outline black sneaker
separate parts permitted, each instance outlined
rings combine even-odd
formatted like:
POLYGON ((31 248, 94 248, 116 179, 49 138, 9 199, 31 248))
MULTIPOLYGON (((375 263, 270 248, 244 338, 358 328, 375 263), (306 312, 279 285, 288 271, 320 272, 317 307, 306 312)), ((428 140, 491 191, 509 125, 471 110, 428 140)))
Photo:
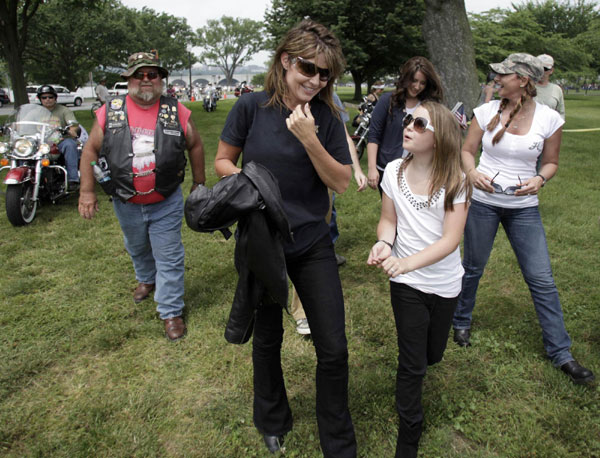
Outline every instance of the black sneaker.
POLYGON ((80 184, 79 182, 69 181, 68 184, 68 192, 74 192, 79 190, 80 184))

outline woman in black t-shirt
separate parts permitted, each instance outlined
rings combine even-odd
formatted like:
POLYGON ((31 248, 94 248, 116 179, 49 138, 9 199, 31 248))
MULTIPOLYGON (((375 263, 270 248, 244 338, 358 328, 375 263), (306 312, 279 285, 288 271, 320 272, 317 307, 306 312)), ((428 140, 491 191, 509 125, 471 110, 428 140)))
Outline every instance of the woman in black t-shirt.
MULTIPOLYGON (((334 80, 342 73, 344 62, 339 42, 331 32, 321 25, 309 20, 304 20, 288 32, 278 47, 266 79, 264 92, 245 94, 235 104, 228 117, 220 139, 215 164, 217 175, 224 176, 240 172, 237 162, 242 154, 242 165, 254 160, 268 168, 278 180, 284 207, 294 235, 294 243, 284 244, 286 268, 304 306, 311 330, 317 356, 316 382, 317 388, 317 416, 321 448, 326 457, 356 457, 356 444, 353 426, 348 407, 348 358, 343 297, 335 256, 325 219, 329 204, 327 187, 338 193, 345 192, 351 177, 350 158, 344 127, 332 98, 334 80)), ((282 304, 271 306, 262 304, 256 311, 253 346, 254 384, 254 422, 270 451, 275 452, 282 446, 284 436, 293 426, 283 378, 280 356, 283 335, 282 304)))

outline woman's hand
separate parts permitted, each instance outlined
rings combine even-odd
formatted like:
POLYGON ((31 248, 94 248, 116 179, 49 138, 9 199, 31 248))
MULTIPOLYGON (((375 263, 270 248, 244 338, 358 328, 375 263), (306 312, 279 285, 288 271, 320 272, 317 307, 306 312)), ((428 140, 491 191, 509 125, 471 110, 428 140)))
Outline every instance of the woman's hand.
POLYGON ((375 166, 374 168, 370 168, 368 169, 367 180, 368 186, 373 189, 376 190, 378 187, 380 175, 378 170, 375 166))
POLYGON ((367 178, 363 172, 361 168, 355 170, 354 175, 355 179, 357 183, 358 187, 357 191, 360 192, 367 188, 367 178))
POLYGON ((515 196, 536 195, 542 186, 543 184, 543 180, 541 176, 537 175, 522 183, 521 187, 515 191, 515 196))
POLYGON ((390 257, 392 250, 390 246, 385 243, 381 241, 377 241, 373 246, 369 254, 367 265, 378 266, 386 259, 390 257))
POLYGON ((379 267, 391 278, 395 277, 399 275, 404 274, 410 271, 408 264, 406 260, 402 258, 398 258, 393 256, 389 256, 388 258, 383 261, 379 267))
POLYGON ((309 104, 308 103, 303 106, 299 105, 294 109, 286 120, 287 127, 300 142, 304 143, 311 138, 315 138, 316 134, 315 120, 311 113, 309 104))
POLYGON ((495 189, 491 186, 492 178, 484 174, 479 172, 474 168, 469 171, 469 177, 474 187, 489 193, 493 193, 495 189))

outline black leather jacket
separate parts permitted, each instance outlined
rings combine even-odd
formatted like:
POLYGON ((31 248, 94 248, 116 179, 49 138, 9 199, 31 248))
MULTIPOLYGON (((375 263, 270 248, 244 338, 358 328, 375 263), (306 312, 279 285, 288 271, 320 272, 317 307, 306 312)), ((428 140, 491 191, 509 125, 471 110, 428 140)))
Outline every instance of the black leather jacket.
POLYGON ((281 202, 281 196, 278 184, 271 172, 262 165, 251 162, 243 167, 241 173, 228 176, 220 181, 211 189, 199 185, 186 200, 184 213, 188 226, 195 231, 204 232, 222 231, 226 239, 231 235, 228 228, 238 220, 236 236, 235 263, 239 278, 229 318, 225 332, 225 337, 228 342, 242 344, 248 341, 252 333, 255 311, 262 304, 277 305, 287 308, 288 286, 283 240, 292 241, 292 236, 289 224, 281 202))

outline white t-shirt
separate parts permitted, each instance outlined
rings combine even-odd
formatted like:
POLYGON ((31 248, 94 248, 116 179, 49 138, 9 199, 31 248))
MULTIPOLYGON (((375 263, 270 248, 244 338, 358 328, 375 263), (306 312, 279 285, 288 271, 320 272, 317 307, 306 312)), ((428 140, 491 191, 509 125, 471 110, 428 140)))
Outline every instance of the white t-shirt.
MULTIPOLYGON (((393 201, 397 217, 396 237, 393 248, 392 255, 400 258, 404 258, 417 253, 436 242, 442 237, 445 212, 444 207, 445 192, 444 188, 433 195, 431 207, 427 206, 428 196, 412 194, 403 172, 399 182, 399 169, 404 159, 398 159, 389 163, 386 167, 382 184, 382 188, 386 195, 393 201)), ((390 279, 398 283, 403 283, 425 293, 438 295, 447 298, 457 297, 461 290, 462 277, 464 272, 461 262, 459 247, 455 251, 436 263, 390 279)), ((454 205, 464 204, 466 196, 462 193, 453 200, 454 205)))
MULTIPOLYGON (((546 106, 536 102, 532 124, 528 133, 524 135, 516 135, 506 132, 496 145, 492 145, 492 139, 501 128, 500 122, 492 132, 486 130, 487 125, 498 112, 500 101, 494 100, 474 109, 474 114, 480 127, 484 130, 482 141, 482 153, 476 170, 492 178, 499 172, 494 181, 504 189, 509 186, 519 185, 519 178, 524 181, 536 175, 536 165, 537 157, 542 153, 545 139, 549 138, 565 123, 557 112, 546 106)), ((490 193, 474 188, 473 193, 473 200, 487 204, 507 208, 524 208, 538 205, 538 195, 516 196, 494 193, 490 193)))

